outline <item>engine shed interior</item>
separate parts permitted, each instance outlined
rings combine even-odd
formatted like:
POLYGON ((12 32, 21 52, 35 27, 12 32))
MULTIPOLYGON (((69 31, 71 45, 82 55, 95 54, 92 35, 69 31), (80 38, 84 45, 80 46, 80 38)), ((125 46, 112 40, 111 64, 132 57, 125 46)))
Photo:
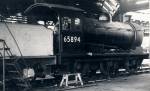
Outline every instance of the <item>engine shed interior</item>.
MULTIPOLYGON (((111 14, 107 12, 110 8, 105 6, 109 3, 104 0, 103 4, 104 4, 103 8, 106 8, 105 12, 101 12, 97 14, 93 13, 92 14, 87 10, 81 7, 70 6, 62 4, 40 3, 36 3, 28 7, 23 13, 19 13, 15 16, 5 16, 0 15, 0 75, 0 79, 4 85, 3 86, 3 91, 5 91, 7 84, 15 83, 18 88, 20 84, 27 85, 27 89, 28 88, 36 83, 37 79, 45 79, 52 76, 55 84, 60 83, 60 79, 66 74, 74 74, 76 73, 82 76, 90 77, 97 74, 98 70, 105 78, 109 78, 114 76, 119 73, 119 69, 125 69, 125 72, 132 73, 140 69, 143 60, 149 58, 149 53, 144 51, 142 44, 143 39, 144 35, 142 27, 135 23, 131 22, 126 22, 112 21, 112 15, 114 15, 116 11, 111 11, 110 9, 111 14)), ((115 10, 118 10, 118 5, 116 5, 115 10)), ((78 76, 80 81, 82 79, 78 76)))

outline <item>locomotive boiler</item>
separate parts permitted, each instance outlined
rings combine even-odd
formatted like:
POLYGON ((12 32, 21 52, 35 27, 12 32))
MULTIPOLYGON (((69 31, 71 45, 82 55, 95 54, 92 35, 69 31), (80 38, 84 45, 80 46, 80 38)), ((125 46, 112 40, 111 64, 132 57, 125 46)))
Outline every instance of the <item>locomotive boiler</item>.
MULTIPOLYGON (((16 62, 20 65, 22 70, 26 68, 34 68, 36 76, 40 76, 40 74, 47 73, 47 74, 51 73, 58 74, 64 72, 79 72, 83 74, 95 74, 98 69, 103 75, 116 74, 119 69, 122 68, 126 69, 128 71, 136 70, 141 64, 143 59, 148 58, 148 54, 143 52, 141 45, 143 37, 143 31, 141 31, 141 27, 135 24, 131 24, 116 22, 112 22, 100 21, 95 18, 88 18, 83 14, 84 10, 77 8, 69 6, 58 5, 54 4, 38 3, 33 5, 32 5, 24 12, 27 19, 27 23, 18 24, 21 22, 11 23, 6 23, 9 20, 2 20, 4 23, 0 23, 1 28, 0 29, 0 39, 6 42, 12 52, 15 56, 15 58, 18 58, 16 62)), ((4 55, 1 49, 1 56, 7 56, 7 60, 14 60, 14 56, 9 58, 9 55, 4 55)))
POLYGON ((84 24, 85 26, 85 41, 88 43, 102 44, 116 47, 124 49, 133 49, 141 45, 143 36, 143 35, 142 31, 143 32, 141 28, 135 24, 128 24, 116 22, 107 22, 105 23, 90 19, 86 19, 84 24), (90 36, 92 37, 89 37, 90 36))

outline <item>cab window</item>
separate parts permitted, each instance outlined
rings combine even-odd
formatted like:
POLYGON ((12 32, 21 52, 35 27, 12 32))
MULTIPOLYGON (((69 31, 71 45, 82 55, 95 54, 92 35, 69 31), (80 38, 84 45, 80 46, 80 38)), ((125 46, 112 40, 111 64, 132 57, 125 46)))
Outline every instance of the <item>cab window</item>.
POLYGON ((71 18, 67 17, 63 17, 62 20, 62 30, 71 30, 71 18))
POLYGON ((81 22, 80 18, 75 18, 74 21, 74 30, 81 30, 81 22))
POLYGON ((80 31, 81 29, 81 22, 80 18, 76 17, 70 17, 72 18, 68 17, 63 17, 62 20, 62 30, 67 30, 80 31))

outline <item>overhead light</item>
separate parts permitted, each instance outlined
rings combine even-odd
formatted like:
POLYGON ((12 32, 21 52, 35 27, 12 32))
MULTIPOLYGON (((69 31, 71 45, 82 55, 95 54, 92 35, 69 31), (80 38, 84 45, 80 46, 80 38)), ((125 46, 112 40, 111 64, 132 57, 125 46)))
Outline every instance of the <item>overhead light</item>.
POLYGON ((87 12, 82 12, 85 14, 87 14, 87 12))
POLYGON ((102 3, 101 2, 97 2, 96 5, 101 6, 102 6, 102 3))
POLYGON ((144 1, 139 1, 135 3, 137 4, 142 4, 150 2, 147 0, 142 0, 144 1))
POLYGON ((76 2, 76 6, 79 6, 81 4, 77 3, 76 2))

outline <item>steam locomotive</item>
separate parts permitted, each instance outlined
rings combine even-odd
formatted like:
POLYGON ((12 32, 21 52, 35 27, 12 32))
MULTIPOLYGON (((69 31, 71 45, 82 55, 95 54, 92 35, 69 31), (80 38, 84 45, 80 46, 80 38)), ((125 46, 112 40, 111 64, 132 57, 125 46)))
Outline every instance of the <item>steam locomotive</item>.
MULTIPOLYGON (((6 62, 10 60, 14 60, 14 58, 18 58, 16 62, 19 64, 23 75, 23 70, 28 67, 29 68, 33 68, 38 77, 39 72, 50 74, 51 73, 58 74, 62 72, 79 72, 83 74, 95 74, 98 69, 101 73, 105 75, 112 74, 116 74, 119 69, 123 68, 129 71, 135 70, 139 68, 142 62, 142 60, 148 58, 148 54, 143 52, 141 45, 143 37, 143 31, 141 31, 141 27, 136 24, 130 24, 117 22, 101 21, 95 18, 87 17, 84 15, 86 14, 84 10, 70 6, 57 5, 55 4, 39 3, 32 5, 24 12, 25 18, 24 22, 18 21, 14 23, 6 23, 11 21, 7 19, 1 21, 4 21, 0 23, 0 39, 4 41, 10 49, 14 57, 11 57, 6 53, 4 56, 1 49, 1 57, 5 56, 6 62)), ((6 65, 7 72, 9 75, 9 71, 6 65)))

